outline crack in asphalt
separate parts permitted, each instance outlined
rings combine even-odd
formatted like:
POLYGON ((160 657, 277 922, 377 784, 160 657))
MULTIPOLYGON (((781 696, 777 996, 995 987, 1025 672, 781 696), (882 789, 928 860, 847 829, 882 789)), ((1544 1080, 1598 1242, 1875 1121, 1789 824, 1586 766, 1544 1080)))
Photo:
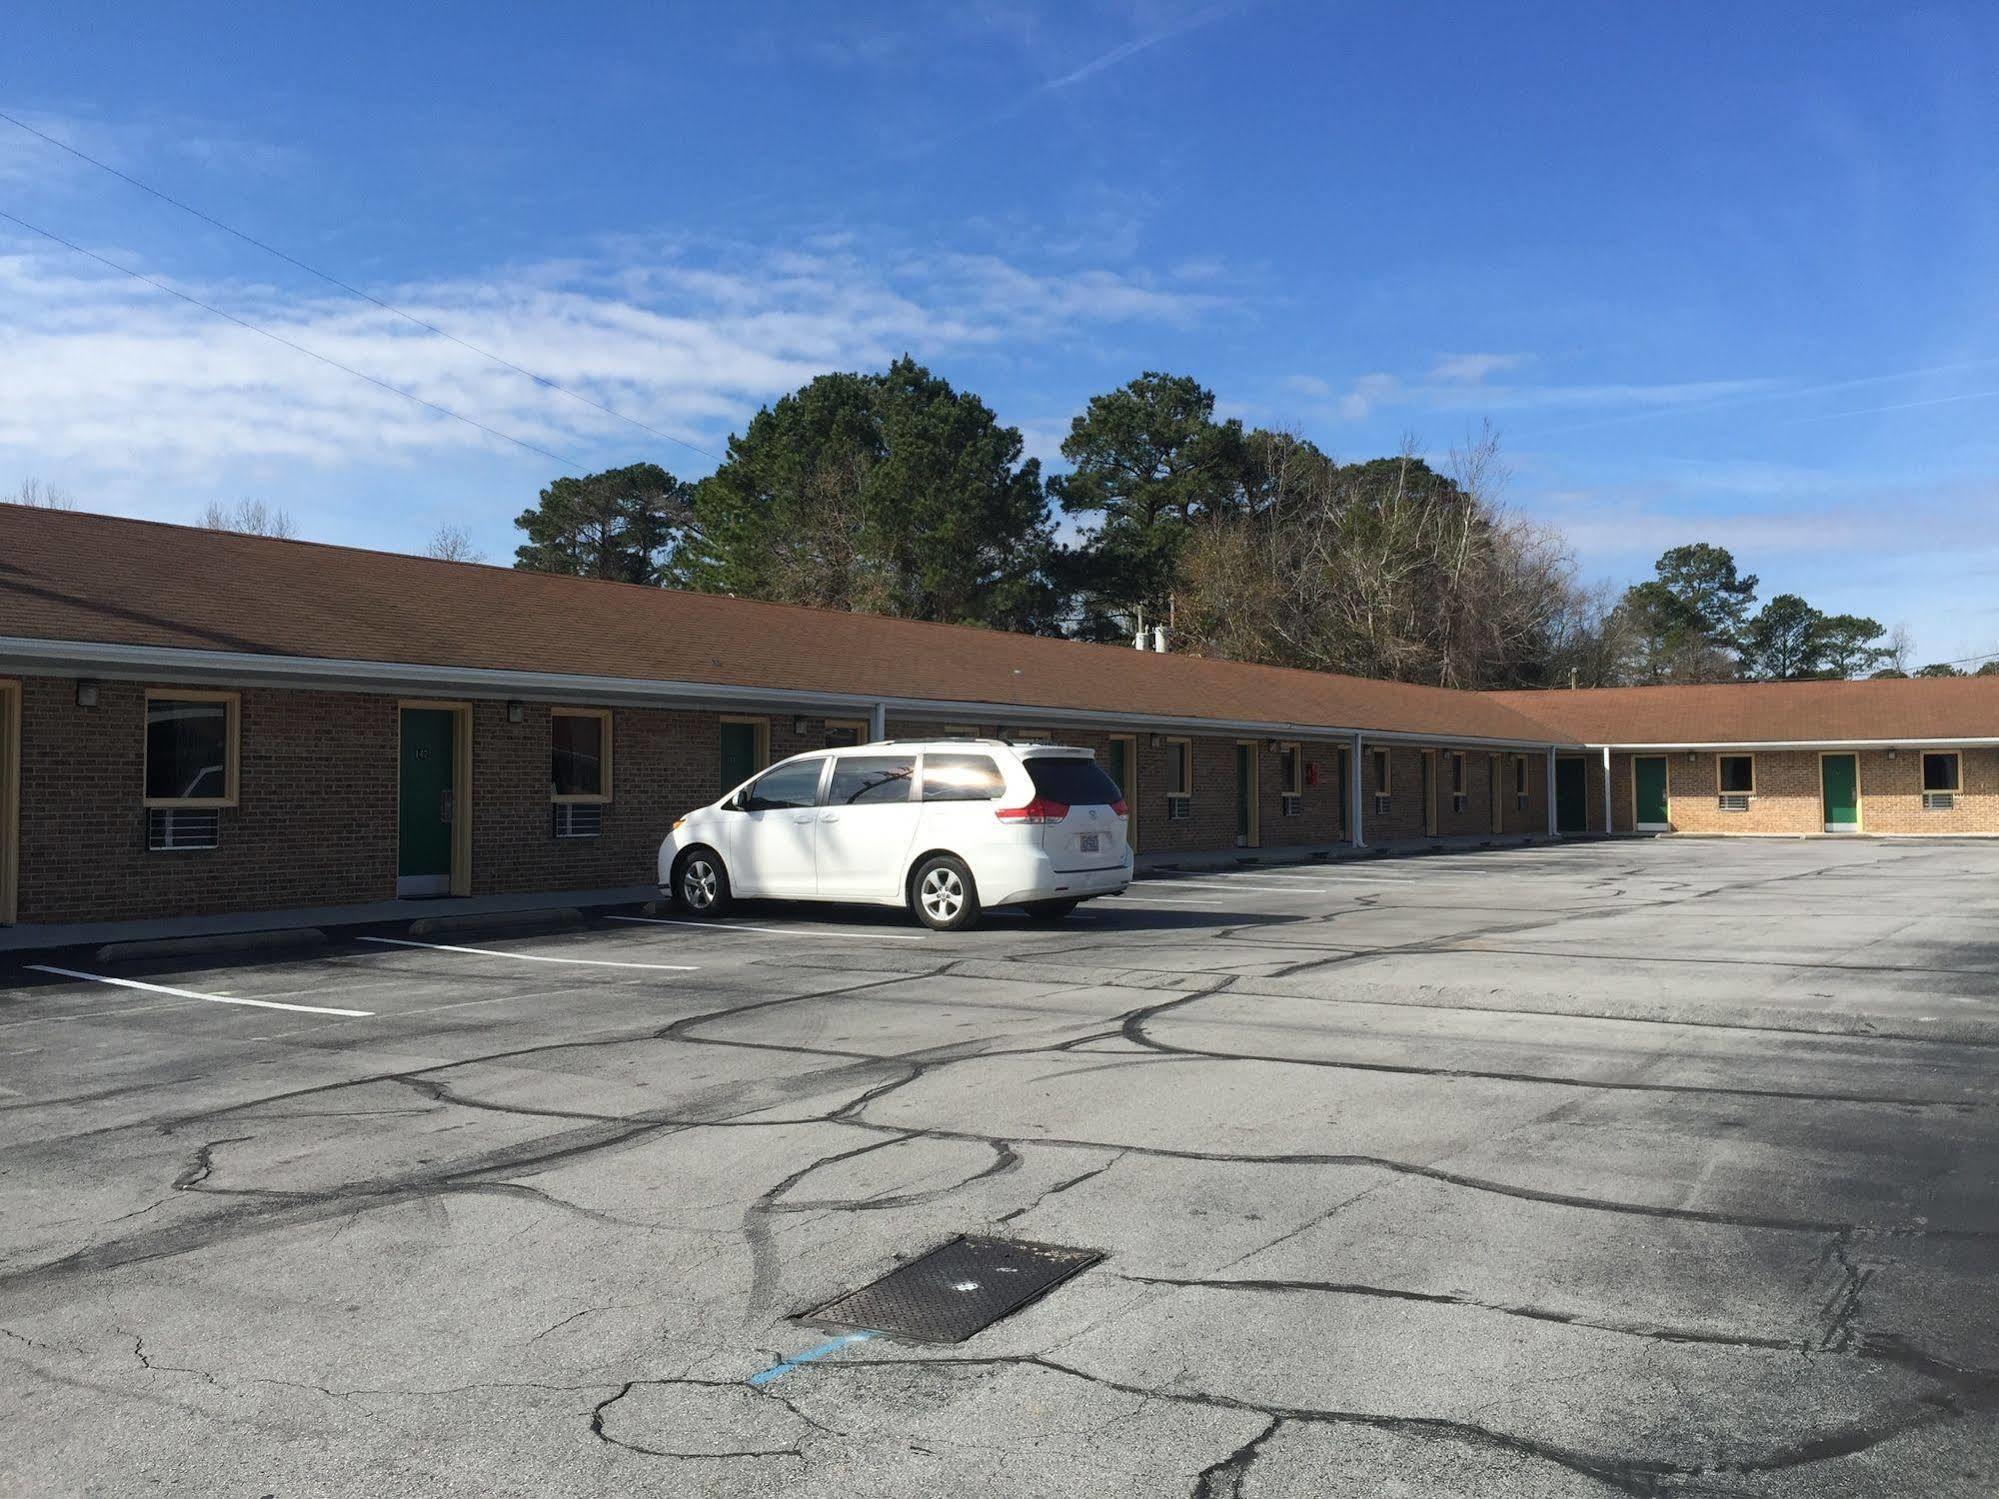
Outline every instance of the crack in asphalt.
MULTIPOLYGON (((1219 1052, 1164 1043, 1145 1028, 1151 1020, 1235 987, 1241 977, 1121 968, 1103 984, 1173 992, 1065 1040, 1003 1050, 976 1041, 888 1055, 699 1034, 700 1028, 778 1008, 948 975, 978 960, 955 960, 882 978, 705 1011, 635 1034, 556 1042, 281 1092, 262 1099, 180 1116, 157 1128, 162 1135, 211 1119, 255 1120, 270 1105, 384 1083, 413 1090, 435 1105, 570 1123, 579 1127, 492 1150, 438 1171, 395 1174, 317 1191, 212 1185, 218 1149, 256 1139, 253 1134, 206 1140, 171 1184, 176 1191, 248 1200, 194 1224, 150 1229, 0 1277, 4 1291, 197 1250, 241 1234, 455 1192, 518 1196, 618 1228, 656 1229, 571 1202, 512 1179, 689 1129, 822 1124, 859 1129, 881 1137, 820 1155, 760 1193, 744 1211, 740 1232, 751 1253, 750 1315, 773 1306, 779 1274, 773 1221, 779 1214, 865 1212, 928 1204, 1019 1169, 1023 1148, 1093 1150, 1109 1157, 998 1218, 1009 1223, 1133 1157, 1274 1166, 1356 1166, 1559 1207, 1773 1231, 1827 1234, 1832 1287, 1820 1308, 1818 1338, 1793 1340, 1591 1319, 1545 1308, 1334 1281, 1118 1275, 1134 1285, 1251 1293, 1374 1297, 1448 1305, 1650 1340, 1880 1360, 1910 1370, 1935 1386, 1886 1420, 1832 1427, 1725 1465, 1687 1466, 1606 1458, 1463 1420, 1265 1405, 1217 1393, 1147 1388, 1092 1374, 1044 1354, 834 1360, 819 1369, 1034 1367, 1129 1395, 1257 1415, 1266 1423, 1254 1437, 1196 1474, 1193 1499, 1239 1496, 1267 1445, 1289 1424, 1357 1425, 1537 1458, 1632 1495, 1658 1495, 1688 1479, 1769 1473, 1858 1453, 1904 1432, 1999 1406, 1999 1372, 1955 1366, 1894 1335, 1861 1330, 1863 1296, 1876 1268, 1854 1260, 1856 1224, 1673 1207, 1537 1190, 1382 1157, 1339 1153, 1254 1153, 1184 1150, 1133 1143, 890 1126, 864 1117, 870 1107, 942 1068, 997 1056, 1074 1055, 1080 1047, 1116 1036, 1151 1055, 1617 1090, 1733 1095, 1784 1100, 1948 1108, 1934 1100, 1810 1094, 1790 1090, 1590 1081, 1539 1075, 1219 1052), (441 1074, 561 1052, 632 1045, 649 1040, 784 1053, 835 1064, 773 1079, 721 1085, 671 1111, 607 1115, 466 1097, 441 1074), (984 1144, 993 1160, 948 1185, 851 1199, 787 1196, 822 1167, 920 1140, 984 1144), (852 1087, 860 1090, 828 1110, 792 1120, 752 1120, 739 1117, 852 1087)), ((443 1396, 481 1389, 612 1390, 589 1411, 589 1430, 600 1441, 646 1457, 679 1460, 805 1459, 805 1445, 687 1453, 630 1441, 606 1429, 607 1416, 638 1387, 676 1385, 739 1389, 739 1382, 660 1377, 572 1386, 521 1382, 476 1383, 447 1390, 346 1390, 243 1376, 341 1399, 357 1396, 443 1396)), ((1411 953, 1478 953, 1455 937, 1324 955, 1274 972, 1272 978, 1411 953)), ((1641 902, 1627 909, 1669 907, 1803 875, 1694 888, 1677 899, 1641 902)), ((132 1353, 146 1373, 182 1374, 214 1383, 235 1377, 156 1362, 136 1336, 132 1353)), ((1901 1225, 1886 1231, 1920 1239, 1989 1240, 1987 1230, 1901 1225)), ((1487 937, 1621 913, 1624 907, 1517 924, 1487 937)), ((1269 936, 1268 922, 1204 930, 1203 937, 1269 936)), ((605 1307, 584 1307, 525 1340, 532 1343, 605 1307)), ((832 1434, 789 1399, 762 1391, 808 1426, 832 1434)), ((7 1338, 45 1352, 55 1349, 8 1328, 7 1338)), ((1061 951, 1038 947, 1021 967, 1061 951)), ((1251 978, 1234 992, 1255 994, 1251 978)))

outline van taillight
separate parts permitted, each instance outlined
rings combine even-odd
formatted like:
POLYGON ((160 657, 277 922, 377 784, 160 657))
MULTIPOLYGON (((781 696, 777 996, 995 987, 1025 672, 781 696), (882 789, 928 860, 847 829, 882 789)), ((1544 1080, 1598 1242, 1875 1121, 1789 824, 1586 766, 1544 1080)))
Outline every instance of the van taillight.
POLYGON ((1069 809, 1067 805, 1042 797, 1037 796, 1023 807, 1000 807, 995 809, 995 816, 1002 822, 1036 824, 1059 823, 1067 816, 1069 809))
POLYGON ((1123 817, 1127 816, 1127 803, 1122 797, 1111 804, 1111 809, 1116 816, 1123 817))

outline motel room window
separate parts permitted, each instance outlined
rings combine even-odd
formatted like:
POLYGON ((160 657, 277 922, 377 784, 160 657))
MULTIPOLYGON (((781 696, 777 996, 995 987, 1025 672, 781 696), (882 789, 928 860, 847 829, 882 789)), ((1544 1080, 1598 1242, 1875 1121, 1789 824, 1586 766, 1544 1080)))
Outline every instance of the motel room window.
POLYGON ((1944 752, 1925 752, 1922 756, 1922 806, 1925 811, 1947 812, 1957 809, 1957 795, 1961 789, 1961 765, 1958 751, 1944 752))
POLYGON ((1923 786, 1924 792, 1955 792, 1960 790, 1960 758, 1957 752, 1925 752, 1922 758, 1923 786))
POLYGON ((1750 755, 1723 755, 1718 758, 1718 788, 1721 794, 1749 794, 1754 792, 1754 757, 1750 755))
POLYGON ((1466 755, 1462 752, 1451 752, 1449 756, 1450 772, 1450 791, 1455 796, 1462 796, 1466 794, 1466 755))
POLYGON ((612 721, 610 711, 557 708, 551 713, 551 800, 569 803, 601 803, 611 800, 612 721))
POLYGON ((1378 797, 1387 797, 1391 789, 1390 770, 1391 760, 1389 751, 1377 749, 1372 752, 1374 794, 1378 797))
POLYGON ((1281 795, 1294 798, 1303 796, 1303 765, 1301 745, 1295 741, 1281 745, 1280 754, 1281 780, 1281 795))
POLYGON ((852 720, 827 720, 824 725, 823 740, 825 747, 834 748, 857 746, 867 741, 868 724, 862 721, 852 720))
POLYGON ((166 691, 148 691, 146 698, 144 804, 154 808, 235 806, 238 794, 239 704, 237 694, 166 691))
POLYGON ((1193 789, 1192 744, 1190 739, 1176 738, 1167 740, 1166 747, 1167 768, 1166 788, 1168 797, 1190 798, 1193 789))

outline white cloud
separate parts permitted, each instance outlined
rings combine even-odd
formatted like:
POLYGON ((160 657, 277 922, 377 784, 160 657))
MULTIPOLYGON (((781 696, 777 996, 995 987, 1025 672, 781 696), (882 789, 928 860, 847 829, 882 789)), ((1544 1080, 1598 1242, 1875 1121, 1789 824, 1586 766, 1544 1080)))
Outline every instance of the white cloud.
POLYGON ((1516 368, 1526 363, 1527 356, 1518 354, 1470 353, 1438 355, 1429 376, 1432 381, 1479 384, 1492 374, 1516 368))
MULTIPOLYGON (((814 248, 768 253, 676 243, 621 246, 605 258, 502 267, 486 276, 378 289, 385 300, 476 345, 712 453, 762 403, 828 369, 877 367, 907 350, 923 360, 1017 343, 1086 339, 1110 324, 1184 326, 1225 301, 1210 289, 1197 293, 1102 269, 1038 272, 996 255, 895 252, 821 239, 814 248)), ((476 431, 46 243, 0 241, 0 324, 10 329, 8 358, 0 362, 0 471, 198 478, 239 462, 282 461, 336 468, 353 463, 409 462, 495 443, 476 431)), ((311 350, 560 455, 608 442, 648 441, 630 428, 376 307, 343 297, 291 297, 264 285, 176 283, 185 291, 311 350)), ((105 251, 114 261, 154 274, 133 252, 105 251)))

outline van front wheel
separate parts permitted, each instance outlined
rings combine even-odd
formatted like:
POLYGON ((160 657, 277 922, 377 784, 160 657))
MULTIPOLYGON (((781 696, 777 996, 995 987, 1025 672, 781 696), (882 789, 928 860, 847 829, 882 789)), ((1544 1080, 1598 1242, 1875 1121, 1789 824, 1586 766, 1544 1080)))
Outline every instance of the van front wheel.
POLYGON ((684 852, 675 864, 672 891, 673 902, 680 909, 694 915, 715 916, 726 911, 732 899, 727 873, 719 856, 706 847, 695 847, 684 852))
POLYGON ((954 856, 940 855, 927 859, 919 866, 911 880, 910 905, 917 919, 932 930, 953 931, 965 929, 977 921, 981 910, 975 884, 967 866, 954 856))

